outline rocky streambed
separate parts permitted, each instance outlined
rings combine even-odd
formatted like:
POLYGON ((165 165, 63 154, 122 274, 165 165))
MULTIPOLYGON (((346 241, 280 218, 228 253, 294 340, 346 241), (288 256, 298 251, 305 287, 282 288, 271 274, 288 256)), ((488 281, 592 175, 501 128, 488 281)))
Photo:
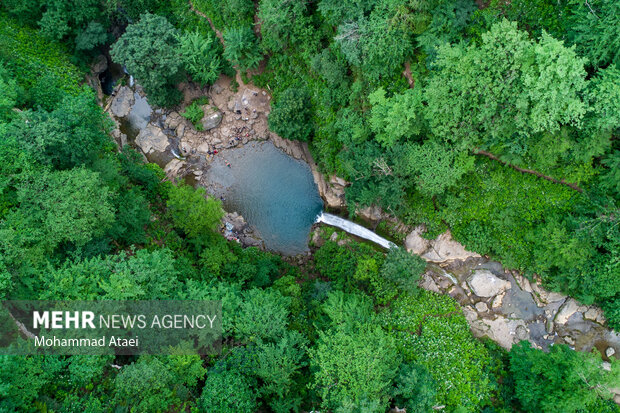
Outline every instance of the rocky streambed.
MULTIPOLYGON (((599 350, 606 361, 620 355, 620 335, 607 327, 602 311, 597 307, 584 305, 571 298, 544 289, 538 280, 528 280, 517 272, 504 269, 501 264, 467 250, 452 238, 449 231, 432 240, 424 238, 424 226, 411 228, 375 207, 357 211, 358 215, 372 222, 388 221, 393 228, 407 234, 404 247, 411 253, 419 255, 430 263, 421 283, 423 288, 454 297, 461 304, 472 331, 478 337, 487 336, 507 349, 520 340, 528 340, 537 348, 548 349, 552 344, 565 343, 580 351, 599 350)), ((336 176, 326 178, 319 171, 305 143, 288 141, 270 131, 267 122, 271 97, 267 92, 250 85, 242 85, 235 92, 231 87, 231 79, 223 76, 210 89, 201 89, 187 84, 182 88, 186 105, 196 98, 206 95, 210 100, 204 108, 203 131, 199 131, 179 113, 180 109, 147 111, 140 106, 144 95, 139 87, 117 86, 104 106, 117 125, 113 133, 120 147, 133 143, 142 150, 148 160, 160 164, 171 179, 184 178, 194 184, 204 186, 210 192, 217 195, 217 190, 207 177, 212 161, 226 159, 227 152, 251 141, 269 141, 289 155, 308 164, 320 195, 326 206, 333 208, 344 208, 344 190, 348 182, 336 176), (133 127, 136 119, 143 121, 140 128, 133 127)), ((226 236, 248 245, 261 245, 259 237, 240 215, 228 213, 221 228, 226 236)))

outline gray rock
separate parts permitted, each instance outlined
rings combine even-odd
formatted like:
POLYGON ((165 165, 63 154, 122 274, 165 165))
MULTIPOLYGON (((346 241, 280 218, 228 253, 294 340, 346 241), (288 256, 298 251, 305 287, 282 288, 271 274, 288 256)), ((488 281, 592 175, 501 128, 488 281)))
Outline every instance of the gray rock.
POLYGON ((528 338, 529 336, 529 334, 526 327, 522 325, 518 325, 516 329, 515 334, 518 340, 524 340, 528 338))
POLYGON ((155 125, 149 124, 146 128, 142 129, 136 138, 135 142, 142 150, 146 154, 156 151, 157 152, 163 152, 169 147, 169 142, 167 137, 162 130, 155 125))
POLYGON ((420 287, 426 290, 432 291, 437 293, 441 293, 440 289, 433 279, 428 273, 424 273, 420 282, 420 287))
POLYGON ((439 235, 435 240, 431 242, 431 248, 422 256, 425 260, 433 262, 442 262, 456 260, 464 260, 471 257, 480 257, 480 255, 466 250, 463 245, 453 240, 449 230, 439 235))
POLYGON ((408 234, 405 240, 405 247, 408 252, 418 255, 421 255, 427 251, 430 246, 430 241, 422 237, 422 235, 426 229, 424 225, 420 225, 415 228, 410 234, 408 234))
POLYGON ((614 348, 612 347, 608 347, 605 352, 606 356, 609 358, 611 358, 616 352, 614 348))
POLYGON ((473 293, 480 297, 492 297, 500 294, 511 287, 511 283, 508 281, 500 279, 488 270, 477 270, 468 278, 467 282, 473 293))
POLYGON ((108 62, 105 56, 100 54, 93 61, 91 65, 91 69, 93 74, 97 75, 103 73, 108 67, 108 62))
POLYGON ((123 86, 118 91, 111 104, 110 109, 111 113, 116 117, 124 117, 128 115, 135 101, 134 94, 132 90, 129 87, 123 86))
POLYGON ((220 124, 223 118, 223 116, 222 112, 218 111, 213 113, 212 113, 205 116, 202 120, 202 125, 205 131, 207 131, 216 127, 220 124))
POLYGON ((475 306, 476 310, 481 313, 484 313, 488 311, 488 307, 486 303, 484 302, 479 302, 475 304, 475 306))
POLYGON ((575 299, 569 298, 563 305, 558 312, 555 318, 555 323, 562 325, 566 323, 571 316, 577 312, 580 306, 575 299))

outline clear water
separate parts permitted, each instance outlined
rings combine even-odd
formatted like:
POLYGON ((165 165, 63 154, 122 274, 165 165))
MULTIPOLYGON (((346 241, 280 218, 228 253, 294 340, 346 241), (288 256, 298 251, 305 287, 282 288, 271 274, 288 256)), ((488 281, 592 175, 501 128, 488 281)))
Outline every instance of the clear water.
POLYGON ((308 251, 309 230, 324 207, 309 167, 306 163, 294 159, 278 149, 269 141, 264 142, 251 142, 241 147, 221 152, 216 155, 206 176, 208 182, 212 184, 211 190, 217 196, 221 196, 226 210, 237 211, 257 230, 268 249, 286 255, 294 255, 308 251), (229 168, 225 162, 231 163, 229 168))

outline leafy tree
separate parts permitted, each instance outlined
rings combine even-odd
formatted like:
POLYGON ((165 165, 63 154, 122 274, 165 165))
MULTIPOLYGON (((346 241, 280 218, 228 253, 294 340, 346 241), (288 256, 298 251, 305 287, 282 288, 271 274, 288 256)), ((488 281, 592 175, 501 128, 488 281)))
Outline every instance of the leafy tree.
POLYGON ((334 0, 321 0, 318 4, 318 9, 319 11, 327 22, 332 25, 337 25, 346 20, 353 20, 357 17, 363 16, 371 11, 377 2, 376 0, 348 0, 344 1, 334 0))
POLYGON ((551 348, 549 354, 532 348, 529 342, 523 341, 517 345, 513 346, 510 353, 510 369, 515 379, 516 396, 525 410, 530 411, 559 411, 569 412, 588 411, 587 406, 593 404, 598 397, 609 398, 611 394, 607 386, 620 380, 620 371, 616 361, 612 362, 612 372, 607 372, 600 367, 600 356, 573 351, 565 345, 556 345, 551 348))
MULTIPOLYGON (((504 20, 493 25, 488 33, 482 34, 482 45, 444 45, 439 48, 436 67, 425 90, 425 96, 428 106, 425 114, 433 132, 448 141, 454 142, 459 148, 482 148, 503 156, 507 160, 514 163, 522 160, 529 147, 534 146, 542 133, 556 134, 563 125, 580 125, 588 106, 580 96, 586 85, 584 65, 585 60, 577 56, 574 50, 564 47, 561 42, 544 33, 538 43, 529 40, 526 33, 518 30, 516 24, 504 20)), ((550 149, 554 145, 551 139, 545 147, 550 149)), ((547 150, 542 156, 546 158, 550 156, 547 150)))
POLYGON ((112 47, 110 54, 114 60, 126 66, 129 73, 133 75, 143 87, 152 103, 159 106, 172 105, 180 100, 180 92, 173 87, 181 75, 182 62, 178 37, 175 29, 164 17, 147 13, 142 15, 137 23, 129 25, 124 33, 112 47))
POLYGON ((420 276, 426 267, 426 262, 418 256, 408 253, 404 248, 391 248, 388 253, 381 269, 381 275, 396 285, 399 291, 403 291, 411 293, 416 291, 420 276))
POLYGON ((310 34, 306 32, 312 28, 311 21, 306 15, 308 4, 308 0, 295 1, 293 2, 285 0, 261 0, 259 4, 257 15, 261 23, 261 45, 266 52, 280 52, 292 45, 304 41, 310 34))
POLYGON ((617 2, 597 0, 585 3, 574 0, 569 0, 564 8, 565 16, 566 36, 570 44, 575 44, 580 55, 587 57, 589 64, 595 67, 606 67, 610 64, 620 68, 620 6, 617 2))
POLYGON ((425 412, 432 411, 436 401, 436 389, 434 380, 427 370, 422 366, 410 363, 400 365, 399 373, 395 380, 395 388, 393 391, 394 399, 397 406, 413 412, 425 412))
POLYGON ((277 291, 271 290, 252 289, 243 294, 243 300, 235 317, 235 328, 237 338, 245 342, 268 341, 277 341, 285 335, 288 321, 290 301, 290 297, 284 297, 277 291))
POLYGON ((257 67, 259 63, 262 59, 262 55, 256 41, 256 37, 250 27, 246 26, 227 29, 223 34, 225 47, 223 55, 232 65, 239 67, 240 70, 245 71, 249 69, 257 67))
POLYGON ((442 194, 447 189, 456 185, 463 175, 470 171, 474 166, 474 158, 464 151, 459 151, 452 147, 438 142, 434 139, 430 139, 420 144, 413 143, 401 146, 396 159, 397 163, 395 167, 396 172, 404 176, 412 177, 419 191, 430 196, 442 194))
MULTIPOLYGON (((388 313, 383 314, 384 325, 392 332, 400 349, 406 363, 414 363, 425 368, 435 381, 437 397, 436 405, 445 405, 448 411, 460 409, 464 412, 477 412, 490 400, 492 388, 487 367, 490 361, 490 357, 485 347, 472 336, 469 326, 458 305, 451 297, 423 290, 416 295, 402 294, 390 307, 388 313)), ((406 390, 402 385, 413 379, 401 377, 401 392, 406 390)), ((420 386, 428 385, 428 380, 420 378, 420 386)), ((402 369, 400 374, 408 372, 402 369)), ((420 387, 420 391, 429 391, 420 387)), ((407 389, 408 394, 413 394, 407 389)))
POLYGON ((393 339, 382 331, 379 327, 371 325, 365 325, 354 331, 346 331, 337 328, 324 332, 319 332, 319 340, 315 348, 310 350, 311 368, 315 371, 313 385, 322 397, 323 405, 328 409, 334 409, 347 404, 373 403, 375 407, 370 411, 383 412, 388 404, 391 383, 397 373, 397 369, 400 362, 393 339))
POLYGON ((218 40, 212 35, 204 36, 197 31, 192 32, 186 32, 179 36, 180 49, 186 71, 191 75, 194 80, 204 85, 208 85, 214 83, 217 79, 222 69, 221 50, 218 40))
POLYGON ((227 358, 215 364, 213 368, 209 370, 207 374, 201 397, 198 403, 200 408, 204 410, 214 410, 224 413, 233 413, 243 411, 256 411, 258 406, 257 398, 257 394, 255 390, 257 384, 255 379, 245 374, 245 372, 250 371, 250 363, 247 351, 234 349, 227 358))
POLYGON ((270 128, 276 133, 287 139, 293 140, 308 141, 312 133, 310 98, 304 89, 294 88, 289 88, 282 93, 277 99, 273 105, 268 119, 270 128))
POLYGON ((15 196, 20 207, 9 212, 0 226, 0 247, 12 263, 39 262, 47 254, 51 253, 63 243, 70 243, 81 247, 93 238, 102 235, 114 219, 108 188, 101 186, 98 174, 81 168, 65 171, 50 172, 42 171, 33 176, 26 176, 21 180, 15 196))
POLYGON ((156 358, 142 355, 137 361, 131 364, 124 366, 115 379, 115 394, 114 398, 117 404, 130 410, 141 411, 166 411, 170 409, 181 410, 184 402, 181 398, 185 392, 181 391, 182 386, 178 382, 169 367, 156 358))
POLYGON ((256 350, 256 366, 252 371, 262 382, 261 392, 268 399, 275 410, 286 401, 289 406, 285 411, 300 410, 301 398, 294 395, 293 389, 300 378, 300 370, 304 365, 305 347, 306 341, 302 335, 296 331, 286 332, 283 338, 275 343, 259 343, 256 350))
POLYGON ((76 50, 91 50, 98 46, 105 44, 108 40, 109 37, 106 28, 102 24, 97 22, 91 21, 88 25, 85 30, 81 32, 77 35, 75 40, 76 44, 76 50))
POLYGON ((59 169, 64 169, 90 162, 94 157, 110 140, 108 135, 109 119, 105 116, 96 102, 94 94, 89 90, 76 96, 65 95, 55 110, 48 112, 41 110, 25 112, 20 119, 15 119, 8 128, 7 133, 19 139, 25 150, 29 151, 33 157, 42 163, 51 165, 59 169))
POLYGON ((223 213, 220 202, 212 197, 205 197, 206 192, 203 188, 195 189, 188 185, 181 184, 171 188, 167 205, 174 224, 186 234, 190 237, 196 237, 209 234, 216 230, 219 226, 223 213))
POLYGON ((369 96, 369 102, 373 106, 369 122, 377 140, 385 147, 392 147, 397 141, 412 139, 421 133, 423 126, 422 100, 421 87, 413 89, 409 89, 402 94, 397 94, 390 98, 386 98, 384 88, 379 88, 369 96))

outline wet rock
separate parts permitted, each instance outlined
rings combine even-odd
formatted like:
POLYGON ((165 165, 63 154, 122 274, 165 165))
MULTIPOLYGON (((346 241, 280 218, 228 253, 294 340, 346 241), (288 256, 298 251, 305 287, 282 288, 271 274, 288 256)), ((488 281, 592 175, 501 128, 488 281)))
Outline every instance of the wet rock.
POLYGON ((103 73, 108 67, 108 62, 105 56, 101 54, 100 53, 93 61, 91 65, 91 70, 93 74, 97 75, 103 73))
POLYGON ((179 125, 186 120, 177 112, 171 112, 167 117, 165 121, 165 126, 170 129, 176 130, 179 125))
POLYGON ((430 241, 422 237, 422 235, 426 230, 425 225, 420 225, 415 228, 410 234, 408 234, 405 240, 405 247, 408 252, 418 255, 422 255, 429 249, 430 245, 430 241))
POLYGON ((603 315, 602 310, 596 307, 590 307, 584 314, 584 318, 587 320, 596 321, 600 319, 603 315))
POLYGON ((128 115, 135 101, 134 93, 128 86, 124 86, 119 89, 117 93, 114 97, 110 106, 110 112, 116 117, 124 117, 128 115))
POLYGON ((438 236, 437 239, 431 242, 431 249, 429 250, 422 256, 425 260, 435 262, 443 262, 453 260, 464 260, 471 257, 480 257, 480 255, 466 250, 463 245, 453 240, 449 230, 438 236))
POLYGON ((216 127, 220 124, 223 118, 223 116, 222 112, 218 111, 211 113, 204 116, 202 120, 202 125, 204 130, 207 131, 216 127))
POLYGON ((348 185, 348 182, 342 178, 339 177, 335 175, 332 175, 329 182, 334 185, 339 185, 344 187, 348 185))
POLYGON ((441 293, 441 291, 439 287, 434 280, 430 274, 426 273, 424 273, 420 282, 420 287, 426 290, 432 291, 437 293, 441 293))
POLYGON ((183 138, 185 131, 185 124, 181 124, 177 126, 175 133, 178 138, 181 139, 183 138))
POLYGON ((180 173, 181 169, 185 166, 185 162, 178 159, 174 159, 164 166, 164 171, 169 178, 176 178, 180 173))
POLYGON ((480 297, 493 297, 512 287, 511 286, 510 282, 500 279, 488 270, 477 270, 467 280, 469 286, 474 294, 480 297))
POLYGON ((484 313, 488 311, 488 307, 486 303, 484 302, 479 302, 475 304, 475 306, 476 310, 480 313, 484 313))
POLYGON ((611 358, 616 352, 614 348, 612 347, 608 347, 605 352, 605 355, 609 358, 611 358))
POLYGON ((529 333, 526 327, 522 325, 518 325, 515 331, 516 338, 519 340, 524 340, 528 338, 529 337, 529 333))
POLYGON ((150 123, 146 128, 142 129, 136 138, 135 142, 142 150, 146 154, 153 152, 163 152, 169 147, 169 142, 167 137, 162 130, 162 129, 150 123))
POLYGON ((563 305, 558 312, 554 320, 556 324, 564 325, 568 320, 574 314, 578 311, 579 307, 579 303, 570 297, 563 305))

